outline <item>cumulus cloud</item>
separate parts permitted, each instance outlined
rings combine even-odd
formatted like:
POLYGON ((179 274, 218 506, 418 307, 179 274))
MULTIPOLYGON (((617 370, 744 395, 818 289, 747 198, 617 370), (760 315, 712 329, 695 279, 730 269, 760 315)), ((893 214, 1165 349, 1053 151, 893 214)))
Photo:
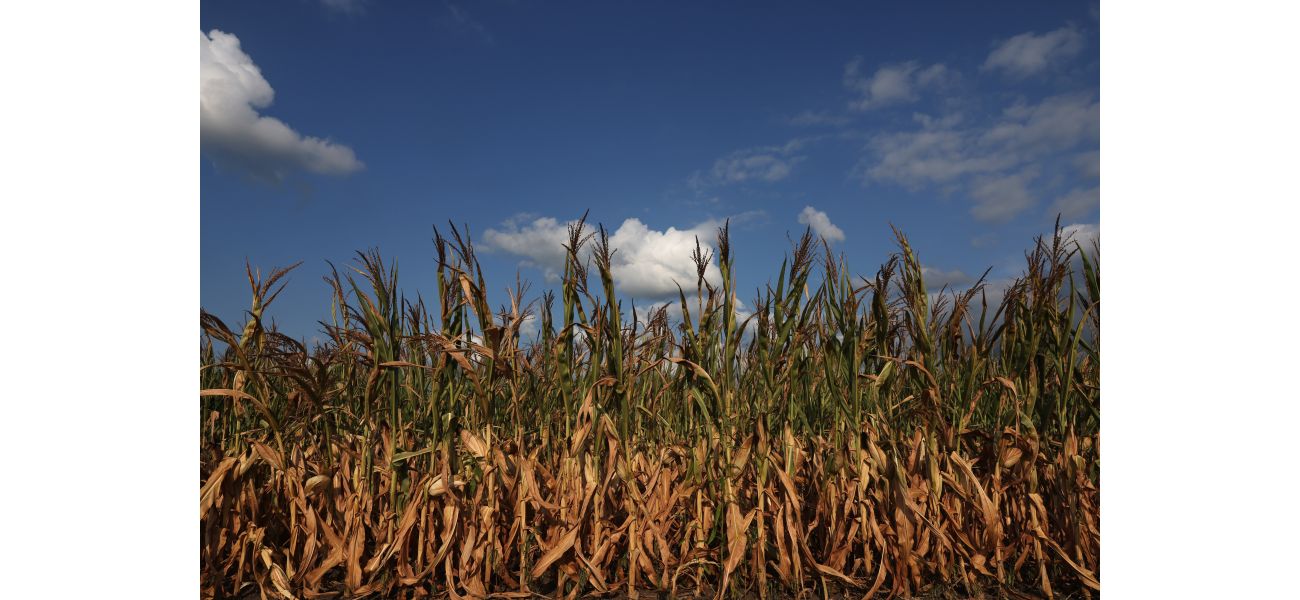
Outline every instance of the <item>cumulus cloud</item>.
MULTIPOLYGON (((718 223, 707 222, 685 230, 678 230, 671 227, 664 231, 651 230, 637 219, 626 219, 610 238, 610 246, 618 250, 611 267, 616 285, 621 292, 637 297, 660 297, 677 293, 679 283, 684 289, 697 280, 696 267, 689 258, 698 237, 702 248, 711 254, 714 250, 711 243, 718 223)), ((709 262, 704 278, 715 286, 721 282, 721 274, 715 262, 709 262)))
POLYGON ((549 282, 557 282, 563 272, 566 252, 563 246, 568 243, 567 223, 562 223, 551 217, 530 218, 524 214, 507 220, 501 224, 500 229, 489 228, 484 235, 486 247, 494 251, 500 251, 524 258, 522 265, 541 269, 549 282))
POLYGON ((1055 200, 1049 210, 1049 214, 1058 214, 1065 219, 1074 219, 1088 214, 1099 206, 1099 188, 1093 187, 1091 188, 1075 188, 1055 200))
POLYGON ((1079 223, 1075 223, 1062 227, 1062 237, 1079 243, 1083 249, 1091 253, 1093 244, 1099 240, 1099 225, 1095 224, 1079 223))
MULTIPOLYGON (((722 223, 711 219, 682 230, 672 227, 662 231, 651 229, 638 219, 630 217, 609 235, 609 244, 616 252, 612 255, 611 268, 616 288, 620 293, 643 299, 665 299, 677 294, 679 283, 684 290, 693 287, 697 279, 696 268, 690 257, 698 238, 702 251, 713 254, 716 230, 722 223)), ((530 220, 511 220, 485 232, 484 238, 488 248, 521 257, 524 264, 540 268, 552 282, 563 272, 566 252, 562 246, 568 241, 567 228, 569 223, 562 223, 553 218, 543 217, 530 220)), ((705 273, 705 280, 714 285, 720 285, 721 274, 715 260, 710 262, 705 273)), ((590 244, 584 250, 590 252, 590 244)))
POLYGON ((232 34, 214 30, 208 34, 201 33, 200 68, 200 110, 201 144, 203 152, 223 167, 242 172, 256 179, 277 183, 293 172, 302 171, 327 175, 346 175, 361 170, 363 166, 351 148, 324 139, 302 135, 278 119, 259 114, 258 110, 268 108, 274 100, 274 91, 250 56, 242 51, 239 38, 232 34))
MULTIPOLYGON (((679 299, 670 299, 668 300, 636 304, 638 326, 643 328, 647 326, 654 312, 664 308, 668 322, 672 325, 680 325, 683 321, 684 313, 679 299)), ((757 324, 755 319, 749 319, 755 313, 738 296, 734 298, 735 320, 738 326, 744 322, 746 334, 752 334, 757 324)), ((692 320, 698 322, 699 316, 697 312, 697 307, 692 291, 687 294, 688 309, 692 312, 692 320)))
POLYGON ((1030 32, 1018 35, 1004 41, 991 52, 982 66, 982 70, 999 70, 1013 77, 1024 78, 1045 71, 1054 63, 1071 58, 1079 53, 1083 46, 1083 36, 1076 28, 1068 26, 1040 35, 1030 32))
POLYGON ((872 75, 867 76, 862 73, 862 58, 858 57, 846 64, 842 81, 845 87, 857 93, 860 97, 850 101, 849 108, 856 111, 863 111, 916 101, 920 91, 941 86, 952 79, 953 75, 943 64, 935 64, 923 68, 915 61, 880 66, 872 75))
POLYGON ((896 183, 913 190, 929 185, 967 184, 975 204, 971 213, 981 220, 1005 221, 1034 206, 1035 202, 1029 186, 1035 175, 1024 168, 1065 153, 1078 153, 1081 147, 1095 146, 1099 139, 1099 102, 1092 94, 1064 94, 1046 98, 1037 103, 1016 103, 994 118, 978 124, 970 124, 955 114, 941 119, 917 115, 918 130, 878 134, 867 143, 868 156, 858 167, 865 183, 876 181, 896 183))
POLYGON ((805 206, 798 218, 799 223, 807 225, 818 235, 830 242, 842 242, 845 238, 845 234, 841 229, 832 223, 828 216, 824 211, 820 211, 811 206, 805 206))
POLYGON ((518 335, 519 339, 526 344, 534 341, 539 336, 541 325, 541 321, 536 314, 530 314, 525 316, 519 326, 518 335))

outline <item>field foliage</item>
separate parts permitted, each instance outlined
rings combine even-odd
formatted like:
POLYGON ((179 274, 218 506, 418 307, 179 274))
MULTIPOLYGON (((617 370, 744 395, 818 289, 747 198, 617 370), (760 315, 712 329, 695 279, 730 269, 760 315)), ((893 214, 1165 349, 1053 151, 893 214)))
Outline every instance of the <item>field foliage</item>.
POLYGON ((748 597, 1097 595, 1099 591, 1099 253, 1056 235, 1035 241, 1022 274, 993 304, 983 281, 967 290, 928 290, 918 257, 900 233, 897 253, 865 278, 805 232, 766 289, 740 310, 734 276, 736 253, 725 225, 713 245, 696 249, 699 280, 686 282, 677 301, 643 315, 617 299, 605 231, 580 222, 572 225, 563 281, 530 305, 522 282, 494 310, 469 235, 455 228, 435 239, 437 286, 429 299, 400 292, 397 270, 375 253, 359 253, 354 265, 328 272, 334 308, 321 324, 323 342, 310 348, 270 326, 269 310, 291 269, 249 273, 252 306, 234 327, 202 312, 200 510, 202 595, 227 599, 257 590, 264 598, 681 596, 748 597), (717 260, 722 280, 706 282, 704 265, 717 260))

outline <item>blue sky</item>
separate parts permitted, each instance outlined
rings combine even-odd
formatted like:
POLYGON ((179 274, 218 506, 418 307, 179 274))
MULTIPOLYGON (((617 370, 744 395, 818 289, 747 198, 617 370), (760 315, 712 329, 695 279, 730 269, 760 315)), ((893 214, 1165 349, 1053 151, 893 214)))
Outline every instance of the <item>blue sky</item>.
POLYGON ((1098 27, 1095 2, 919 3, 879 8, 862 3, 410 2, 323 0, 206 1, 201 7, 201 302, 205 309, 238 324, 249 301, 243 261, 265 269, 305 261, 269 313, 284 331, 310 339, 329 309, 326 259, 345 266, 357 250, 376 248, 399 263, 405 292, 434 296, 433 224, 466 223, 478 243, 493 305, 500 306, 517 270, 541 293, 555 272, 560 231, 586 210, 614 234, 619 289, 639 304, 655 303, 694 279, 688 255, 695 234, 706 244, 716 223, 731 217, 741 299, 746 302, 775 275, 791 238, 811 223, 859 274, 870 275, 894 248, 890 223, 907 233, 934 283, 961 285, 991 266, 994 280, 1015 276, 1033 236, 1049 231, 1057 213, 1084 238, 1097 233, 1099 120, 1098 27))

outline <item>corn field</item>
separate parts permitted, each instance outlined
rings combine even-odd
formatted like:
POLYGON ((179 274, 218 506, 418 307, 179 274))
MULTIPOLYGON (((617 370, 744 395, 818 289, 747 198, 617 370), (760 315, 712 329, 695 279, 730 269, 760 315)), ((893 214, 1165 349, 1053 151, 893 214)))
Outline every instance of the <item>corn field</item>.
POLYGON ((363 598, 700 597, 723 598, 1095 597, 1099 595, 1099 252, 1055 235, 1035 240, 1022 275, 992 304, 984 281, 961 292, 927 290, 919 258, 897 231, 898 251, 870 277, 861 276, 805 231, 770 284, 742 311, 734 281, 735 253, 727 226, 691 256, 699 275, 672 304, 644 313, 617 298, 606 231, 580 221, 570 226, 563 280, 531 304, 520 281, 495 311, 467 229, 436 233, 437 289, 433 302, 398 291, 398 269, 369 251, 342 272, 331 264, 332 309, 313 348, 275 330, 267 313, 293 267, 262 274, 250 268, 251 304, 241 330, 201 312, 201 593, 204 598, 363 598), (721 281, 706 281, 705 268, 716 260, 721 281))

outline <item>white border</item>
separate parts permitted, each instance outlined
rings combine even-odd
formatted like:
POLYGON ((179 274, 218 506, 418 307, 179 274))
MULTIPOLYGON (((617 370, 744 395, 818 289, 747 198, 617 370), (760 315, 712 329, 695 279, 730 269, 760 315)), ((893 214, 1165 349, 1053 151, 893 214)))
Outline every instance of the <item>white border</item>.
POLYGON ((1103 347, 1102 585, 1109 598, 1296 598, 1297 586, 1290 576, 1297 557, 1296 444, 1300 423, 1296 385, 1288 376, 1297 370, 1294 253, 1300 132, 1296 25, 1300 12, 1294 2, 1109 2, 1101 9, 1102 227, 1106 253, 1103 347))
MULTIPOLYGON (((6 597, 191 597, 197 589, 197 421, 194 412, 198 293, 198 144, 195 39, 198 4, 170 0, 146 2, 9 3, 0 15, 4 86, 0 96, 0 242, 4 249, 0 367, 4 431, 0 438, 6 597)), ((1108 598, 1281 597, 1297 593, 1290 576, 1299 536, 1293 492, 1300 399, 1289 376, 1297 370, 1294 255, 1300 132, 1295 3, 1210 4, 1112 2, 1102 9, 1102 219, 1106 245, 1104 356, 1103 582, 1108 598)))
POLYGON ((198 420, 196 411, 199 279, 197 2, 155 0, 142 2, 14 2, 0 9, 0 234, 4 257, 0 267, 0 423, 0 514, 4 522, 0 556, 5 581, 1 595, 8 598, 188 598, 198 593, 198 420))

